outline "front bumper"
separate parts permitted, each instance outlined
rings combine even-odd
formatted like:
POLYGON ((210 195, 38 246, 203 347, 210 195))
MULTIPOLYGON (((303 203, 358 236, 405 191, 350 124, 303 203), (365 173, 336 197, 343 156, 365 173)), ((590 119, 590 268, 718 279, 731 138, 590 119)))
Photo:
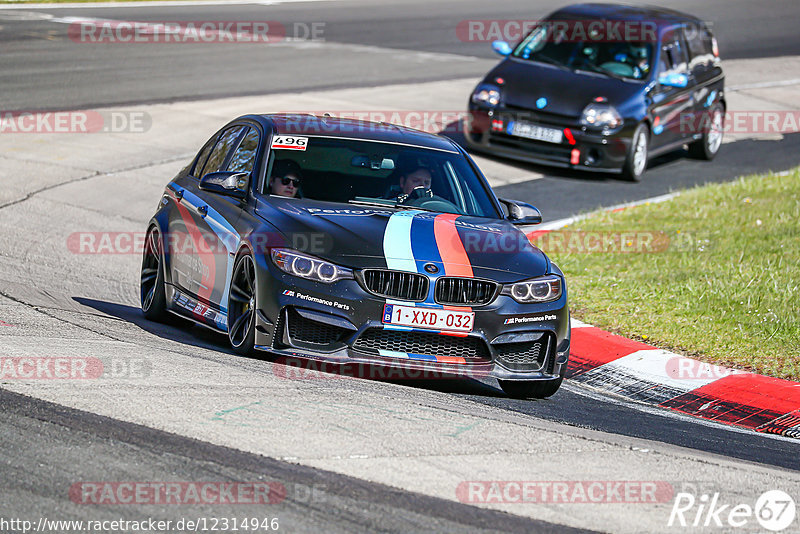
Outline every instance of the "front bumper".
MULTIPOLYGON (((269 270, 259 281, 259 311, 256 332, 256 349, 288 358, 299 358, 346 365, 389 367, 406 371, 401 376, 412 378, 439 376, 472 378, 491 377, 503 380, 554 380, 565 374, 569 351, 569 315, 565 290, 560 299, 551 303, 523 305, 506 296, 498 296, 492 303, 471 309, 475 313, 474 329, 464 337, 425 329, 400 329, 383 324, 382 317, 386 300, 369 293, 354 280, 342 280, 330 285, 316 283, 289 276, 264 265, 269 270)), ((417 303, 415 307, 424 308, 432 304, 417 303)))
POLYGON ((471 150, 532 163, 564 168, 571 168, 590 171, 621 172, 631 143, 633 128, 624 124, 619 130, 606 135, 588 130, 572 118, 556 116, 548 114, 506 109, 484 110, 471 106, 470 111, 470 121, 464 121, 464 135, 467 146, 471 150), (510 122, 520 120, 551 129, 561 130, 564 134, 559 144, 512 135, 509 130, 510 122))

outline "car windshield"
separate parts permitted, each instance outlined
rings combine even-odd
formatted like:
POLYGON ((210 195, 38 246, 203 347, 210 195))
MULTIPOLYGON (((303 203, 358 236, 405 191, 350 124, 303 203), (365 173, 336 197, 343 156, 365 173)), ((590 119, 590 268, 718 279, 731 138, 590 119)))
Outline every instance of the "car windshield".
POLYGON ((294 169, 290 177, 299 179, 295 196, 321 201, 397 209, 417 209, 482 217, 500 218, 489 192, 464 156, 455 150, 442 150, 402 144, 326 136, 276 136, 273 140, 268 163, 267 180, 263 191, 268 194, 286 193, 280 190, 280 182, 289 169, 294 169))
POLYGON ((654 39, 648 37, 655 35, 654 30, 633 32, 614 29, 621 23, 617 21, 596 21, 548 21, 536 27, 520 43, 512 53, 513 57, 531 61, 551 64, 573 71, 593 72, 610 77, 637 80, 644 80, 650 74, 654 39), (626 40, 628 34, 636 37, 647 36, 648 41, 626 40))

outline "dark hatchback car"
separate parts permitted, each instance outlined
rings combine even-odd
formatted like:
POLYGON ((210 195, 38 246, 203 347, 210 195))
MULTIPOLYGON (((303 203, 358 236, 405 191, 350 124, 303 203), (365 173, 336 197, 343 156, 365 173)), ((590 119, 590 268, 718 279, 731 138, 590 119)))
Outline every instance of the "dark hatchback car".
POLYGON ((606 4, 579 4, 560 9, 536 25, 514 48, 503 41, 495 41, 492 48, 507 58, 490 71, 474 91, 468 104, 472 120, 464 123, 467 146, 474 150, 545 165, 622 173, 627 179, 639 181, 650 158, 688 145, 693 157, 712 160, 721 146, 725 109, 724 80, 716 41, 707 25, 693 16, 666 9, 606 4))
POLYGON ((378 365, 405 372, 408 377, 440 376, 495 377, 510 396, 546 398, 557 391, 566 370, 571 336, 564 275, 525 235, 521 228, 541 222, 541 213, 525 203, 498 199, 465 150, 447 138, 392 125, 304 115, 251 115, 235 119, 210 138, 193 161, 168 184, 148 227, 141 276, 141 305, 145 316, 158 321, 173 313, 227 335, 235 352, 266 351, 274 355, 358 366, 378 365))

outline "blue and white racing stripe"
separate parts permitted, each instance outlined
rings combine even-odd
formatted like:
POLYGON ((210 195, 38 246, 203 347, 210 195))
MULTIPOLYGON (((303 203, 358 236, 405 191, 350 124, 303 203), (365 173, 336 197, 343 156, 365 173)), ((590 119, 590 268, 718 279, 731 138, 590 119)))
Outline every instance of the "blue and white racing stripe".
MULTIPOLYGON (((436 242, 434 231, 434 216, 429 212, 417 210, 409 210, 393 214, 389 219, 385 230, 383 243, 384 255, 388 269, 427 275, 424 270, 424 264, 429 263, 436 263, 442 273, 443 271, 442 262, 436 242)), ((443 307, 434 301, 434 284, 430 284, 428 295, 422 304, 426 307, 440 309, 443 307)), ((387 299, 387 304, 395 304, 413 307, 418 303, 387 299)))
POLYGON ((417 265, 413 253, 411 233, 414 216, 425 212, 417 210, 409 210, 396 213, 390 217, 385 230, 383 244, 384 254, 388 269, 416 273, 418 272, 417 265))

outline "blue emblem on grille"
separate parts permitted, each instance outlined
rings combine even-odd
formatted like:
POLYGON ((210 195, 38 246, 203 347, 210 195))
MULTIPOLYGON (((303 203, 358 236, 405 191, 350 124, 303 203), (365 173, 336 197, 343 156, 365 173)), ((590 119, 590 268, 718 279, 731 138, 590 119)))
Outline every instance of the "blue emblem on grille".
POLYGON ((536 105, 538 109, 543 109, 547 104, 547 99, 543 97, 541 97, 536 101, 536 105))

